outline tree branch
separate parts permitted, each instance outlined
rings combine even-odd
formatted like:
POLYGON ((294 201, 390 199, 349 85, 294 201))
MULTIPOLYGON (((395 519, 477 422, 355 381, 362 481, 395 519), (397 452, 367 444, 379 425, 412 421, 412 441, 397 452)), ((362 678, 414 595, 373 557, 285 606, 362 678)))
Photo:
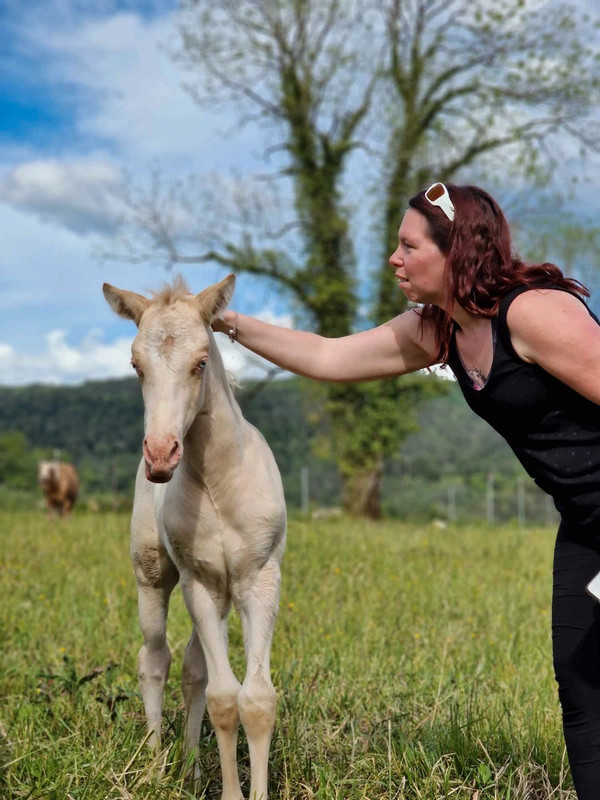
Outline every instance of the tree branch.
POLYGON ((281 259, 281 254, 274 251, 264 250, 256 253, 248 248, 242 249, 226 244, 226 253, 212 250, 192 255, 171 254, 170 261, 171 265, 180 264, 199 264, 209 262, 213 262, 237 272, 250 274, 270 278, 290 290, 301 302, 304 307, 314 313, 314 305, 303 284, 298 278, 298 270, 293 276, 283 272, 277 267, 277 261, 281 259))

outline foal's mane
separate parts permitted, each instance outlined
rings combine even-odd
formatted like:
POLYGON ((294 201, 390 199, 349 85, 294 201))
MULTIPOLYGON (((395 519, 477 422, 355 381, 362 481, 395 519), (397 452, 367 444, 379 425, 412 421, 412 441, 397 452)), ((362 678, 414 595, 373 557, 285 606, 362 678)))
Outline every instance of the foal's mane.
POLYGON ((155 291, 151 291, 153 301, 163 306, 168 306, 179 300, 185 299, 191 295, 189 288, 185 280, 181 274, 177 274, 174 278, 172 283, 163 282, 159 290, 155 291))

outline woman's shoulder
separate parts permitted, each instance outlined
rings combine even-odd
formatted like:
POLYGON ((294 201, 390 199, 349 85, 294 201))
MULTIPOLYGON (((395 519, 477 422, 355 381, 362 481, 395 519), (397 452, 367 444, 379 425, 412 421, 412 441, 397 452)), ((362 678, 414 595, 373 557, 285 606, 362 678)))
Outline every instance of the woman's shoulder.
POLYGON ((586 305, 581 296, 565 287, 549 283, 519 284, 508 289, 500 299, 498 306, 498 316, 501 323, 508 321, 508 315, 512 318, 517 314, 526 314, 530 311, 534 313, 548 313, 553 308, 572 308, 589 313, 586 305))
POLYGON ((504 296, 501 301, 510 317, 540 313, 547 315, 554 310, 558 311, 565 309, 578 313, 589 314, 587 307, 581 297, 572 292, 562 288, 553 286, 537 286, 521 286, 515 287, 504 296))
POLYGON ((571 335, 576 327, 588 331, 597 324, 581 298, 573 293, 560 288, 546 287, 528 287, 514 295, 506 310, 506 320, 513 346, 519 355, 526 361, 535 361, 532 351, 553 341, 557 342, 565 335, 571 335))

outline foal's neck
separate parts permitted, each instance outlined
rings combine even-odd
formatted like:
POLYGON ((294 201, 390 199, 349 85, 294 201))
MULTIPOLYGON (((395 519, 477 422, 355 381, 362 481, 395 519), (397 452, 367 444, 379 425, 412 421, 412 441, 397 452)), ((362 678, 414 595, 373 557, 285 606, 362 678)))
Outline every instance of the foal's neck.
POLYGON ((219 352, 211 336, 210 366, 203 379, 206 383, 204 401, 201 409, 192 424, 184 440, 184 459, 188 467, 195 473, 199 473, 205 481, 213 468, 222 475, 229 461, 239 460, 242 443, 244 421, 241 411, 230 387, 219 352))

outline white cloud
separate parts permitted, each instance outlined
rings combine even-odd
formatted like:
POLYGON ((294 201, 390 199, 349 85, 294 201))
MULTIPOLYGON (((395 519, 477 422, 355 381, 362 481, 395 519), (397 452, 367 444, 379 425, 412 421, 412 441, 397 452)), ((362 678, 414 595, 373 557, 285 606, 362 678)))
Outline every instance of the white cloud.
POLYGON ((118 195, 122 180, 121 171, 110 163, 99 161, 62 162, 54 159, 39 159, 20 164, 7 172, 0 184, 0 201, 21 210, 35 214, 42 220, 58 223, 77 233, 113 231, 124 213, 118 195))
MULTIPOLYGON (((48 102, 55 92, 58 107, 67 107, 74 118, 57 159, 37 156, 34 144, 26 142, 0 145, 0 163, 5 164, 0 182, 0 202, 80 233, 113 231, 124 211, 119 195, 124 170, 133 175, 147 174, 156 167, 168 180, 193 173, 200 175, 226 173, 234 166, 238 173, 257 163, 254 154, 263 146, 257 131, 236 131, 235 140, 223 134, 234 129, 235 113, 201 112, 181 85, 184 75, 168 53, 178 39, 175 10, 155 17, 123 11, 110 14, 116 4, 109 0, 103 16, 100 2, 86 16, 71 3, 52 0, 34 13, 26 7, 13 23, 13 35, 26 57, 22 61, 25 82, 27 69, 43 70, 44 85, 50 87, 48 102)), ((155 11, 165 4, 157 0, 155 11)))
MULTIPOLYGON (((0 384, 9 385, 42 382, 78 382, 87 379, 129 375, 130 345, 135 332, 134 324, 113 315, 102 294, 102 283, 106 281, 120 287, 146 294, 170 276, 164 270, 141 265, 114 262, 98 263, 90 257, 88 238, 61 227, 49 224, 12 207, 0 205, 0 228, 4 232, 0 257, 0 384)), ((291 318, 260 310, 279 306, 278 294, 266 290, 257 292, 254 280, 247 276, 240 276, 234 307, 278 324, 291 325, 291 318)), ((246 351, 238 344, 233 345, 223 336, 218 336, 219 344, 224 352, 227 368, 241 379, 249 376, 261 377, 264 373, 253 364, 246 351)), ((225 276, 223 268, 189 266, 181 270, 192 290, 198 291, 225 276)))
POLYGON ((128 280, 134 289, 145 276, 127 265, 100 265, 91 258, 89 240, 65 228, 52 225, 13 207, 0 205, 0 228, 4 234, 0 254, 0 308, 2 315, 0 339, 11 342, 30 340, 39 342, 46 331, 56 328, 70 328, 75 324, 89 327, 97 325, 98 311, 107 308, 101 293, 102 281, 128 280))
POLYGON ((70 344, 67 340, 67 330, 54 329, 45 334, 43 348, 35 353, 18 352, 11 344, 0 343, 0 371, 3 377, 3 383, 10 385, 22 385, 34 382, 55 384, 78 383, 88 379, 98 379, 119 377, 130 374, 129 364, 131 340, 123 338, 117 339, 110 343, 104 343, 102 331, 93 330, 77 345, 70 344))
MULTIPOLYGON (((105 332, 99 328, 90 329, 78 343, 69 342, 69 330, 56 328, 49 331, 42 336, 43 346, 35 352, 25 352, 6 342, 0 342, 0 374, 4 385, 23 385, 33 383, 60 384, 76 384, 85 380, 117 378, 131 375, 130 358, 133 335, 126 337, 119 336, 111 341, 106 341, 105 332)), ((217 336, 217 341, 227 371, 238 381, 263 378, 272 365, 254 355, 237 343, 232 343, 224 336, 217 336)), ((289 327, 293 324, 287 315, 279 316, 267 311, 256 316, 268 322, 289 327)))
MULTIPOLYGON (((33 48, 47 55, 47 79, 80 93, 76 114, 76 127, 83 139, 95 138, 107 143, 128 166, 143 164, 158 159, 162 162, 177 163, 189 170, 192 164, 199 171, 229 167, 233 145, 222 135, 225 129, 232 130, 234 118, 202 113, 182 86, 184 76, 169 54, 177 45, 176 12, 149 19, 133 13, 120 13, 62 26, 35 25, 25 33, 33 48)), ((236 136, 236 154, 248 162, 248 141, 241 149, 236 136)))

